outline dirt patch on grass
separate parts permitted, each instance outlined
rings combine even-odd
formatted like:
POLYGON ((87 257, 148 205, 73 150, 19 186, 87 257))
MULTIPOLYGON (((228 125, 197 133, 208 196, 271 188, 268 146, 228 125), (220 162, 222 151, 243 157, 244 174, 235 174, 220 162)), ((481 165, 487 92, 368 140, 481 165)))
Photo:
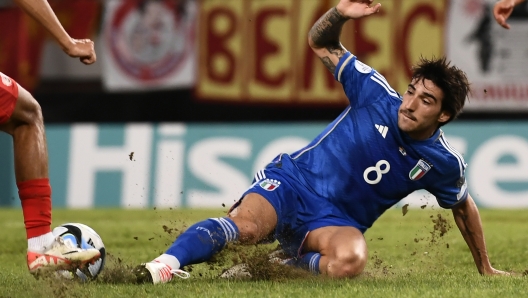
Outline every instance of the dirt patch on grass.
POLYGON ((90 293, 85 291, 85 285, 95 283, 118 284, 136 284, 136 278, 132 271, 133 267, 125 263, 118 257, 111 254, 107 254, 105 267, 99 276, 95 279, 84 282, 74 274, 70 275, 74 278, 69 279, 64 276, 52 273, 48 275, 42 275, 38 278, 39 286, 35 288, 35 293, 34 297, 55 297, 62 298, 77 297, 75 298, 91 297, 90 293))
POLYGON ((217 254, 210 260, 206 262, 209 269, 220 273, 235 265, 243 263, 247 265, 247 270, 251 276, 243 279, 255 281, 261 280, 272 281, 280 281, 294 279, 300 279, 313 278, 316 276, 308 271, 293 266, 270 262, 269 254, 281 248, 275 245, 253 245, 229 244, 224 250, 217 254))
POLYGON ((394 272, 391 272, 392 266, 393 265, 388 264, 381 259, 378 255, 378 251, 374 251, 372 256, 370 258, 371 263, 372 261, 372 269, 361 274, 369 277, 373 277, 386 276, 390 274, 394 274, 394 272))
POLYGON ((87 297, 87 295, 83 294, 82 285, 76 280, 71 280, 60 278, 51 275, 49 276, 43 276, 39 277, 40 285, 34 288, 34 297, 55 297, 59 298, 74 297, 87 297))
POLYGON ((107 254, 105 265, 105 267, 100 274, 93 282, 112 284, 131 284, 136 282, 136 278, 133 272, 134 265, 130 265, 125 262, 120 258, 116 256, 111 254, 107 254))

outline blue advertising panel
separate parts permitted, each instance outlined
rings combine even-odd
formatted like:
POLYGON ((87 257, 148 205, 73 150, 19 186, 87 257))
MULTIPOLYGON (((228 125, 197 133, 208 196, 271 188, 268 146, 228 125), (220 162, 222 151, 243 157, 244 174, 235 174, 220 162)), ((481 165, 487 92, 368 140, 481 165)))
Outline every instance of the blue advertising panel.
MULTIPOLYGON (((145 208, 156 206, 160 208, 179 207, 219 207, 231 205, 250 184, 254 174, 279 153, 295 151, 306 144, 325 127, 325 123, 224 124, 142 123, 96 124, 48 125, 46 129, 49 149, 50 175, 53 192, 53 203, 55 207, 81 208, 104 207, 145 208)), ((452 146, 462 153, 468 165, 466 174, 470 192, 481 207, 498 208, 511 208, 528 207, 528 122, 457 122, 446 126, 444 130, 452 146)), ((0 137, 0 150, 7 153, 0 156, 0 206, 20 206, 13 174, 11 139, 5 134, 0 137)), ((416 192, 401 202, 416 207, 424 204, 435 205, 435 199, 428 193, 416 192)))

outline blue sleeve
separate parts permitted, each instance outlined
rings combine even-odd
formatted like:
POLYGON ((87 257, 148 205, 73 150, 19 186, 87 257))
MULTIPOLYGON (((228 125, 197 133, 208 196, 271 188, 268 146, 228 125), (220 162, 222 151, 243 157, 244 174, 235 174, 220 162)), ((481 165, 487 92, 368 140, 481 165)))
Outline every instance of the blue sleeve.
POLYGON ((443 179, 436 184, 433 189, 428 189, 436 198, 439 205, 443 208, 450 209, 465 201, 468 196, 468 192, 467 181, 465 177, 465 165, 462 159, 462 170, 457 169, 452 171, 452 173, 446 175, 447 179, 443 179))
POLYGON ((358 60, 356 57, 349 52, 347 52, 339 61, 336 67, 334 75, 335 79, 341 83, 344 89, 345 94, 349 100, 352 107, 359 107, 367 105, 388 95, 392 97, 400 98, 400 95, 391 87, 383 76, 372 68, 358 60))

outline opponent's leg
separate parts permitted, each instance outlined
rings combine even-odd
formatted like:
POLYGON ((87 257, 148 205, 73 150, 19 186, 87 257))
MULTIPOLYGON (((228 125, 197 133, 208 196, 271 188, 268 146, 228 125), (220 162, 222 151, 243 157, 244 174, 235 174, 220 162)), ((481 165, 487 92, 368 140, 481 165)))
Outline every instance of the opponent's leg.
POLYGON ((326 274, 332 277, 352 277, 361 273, 366 265, 367 259, 367 246, 363 234, 357 228, 351 227, 328 226, 317 229, 309 233, 303 246, 303 251, 306 252, 305 258, 298 260, 304 266, 309 266, 310 269, 318 268, 321 273, 326 274))
POLYGON ((138 282, 165 283, 171 281, 174 274, 186 279, 189 274, 179 269, 184 266, 209 260, 212 256, 222 250, 227 243, 237 241, 246 244, 253 244, 264 238, 273 231, 277 222, 277 215, 271 204, 261 195, 254 193, 248 193, 239 204, 226 218, 211 218, 197 223, 187 229, 184 233, 180 235, 167 251, 152 261, 141 265, 135 271, 138 282))
POLYGON ((9 94, 16 103, 13 111, 8 120, 0 125, 1 130, 13 136, 15 175, 21 201, 28 243, 28 269, 32 272, 71 268, 73 262, 78 266, 97 258, 100 254, 98 250, 79 251, 62 243, 57 243, 55 238, 51 232, 51 189, 48 177, 48 158, 43 119, 40 106, 32 96, 24 89, 11 80, 10 89, 6 89, 5 83, 0 90, 3 100, 9 94))
POLYGON ((18 86, 18 97, 14 111, 8 121, 0 126, 1 130, 11 135, 13 139, 15 174, 23 211, 27 237, 29 241, 29 249, 40 250, 49 245, 54 241, 51 231, 51 189, 48 178, 48 159, 42 114, 40 107, 33 97, 22 87, 18 86), (35 241, 38 236, 40 241, 35 241))

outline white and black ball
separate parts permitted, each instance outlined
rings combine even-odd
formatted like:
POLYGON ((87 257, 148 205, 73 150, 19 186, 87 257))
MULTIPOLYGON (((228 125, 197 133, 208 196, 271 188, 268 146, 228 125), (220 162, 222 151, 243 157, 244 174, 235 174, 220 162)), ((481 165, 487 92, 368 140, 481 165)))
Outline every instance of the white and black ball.
POLYGON ((100 258, 96 260, 93 264, 91 263, 81 269, 77 269, 75 272, 65 271, 58 272, 64 277, 72 279, 77 277, 82 281, 88 281, 96 278, 104 268, 106 256, 106 252, 105 247, 101 238, 94 230, 85 224, 77 223, 65 223, 53 229, 53 233, 55 237, 61 237, 65 242, 69 242, 78 247, 83 249, 94 248, 99 250, 101 254, 100 258))

